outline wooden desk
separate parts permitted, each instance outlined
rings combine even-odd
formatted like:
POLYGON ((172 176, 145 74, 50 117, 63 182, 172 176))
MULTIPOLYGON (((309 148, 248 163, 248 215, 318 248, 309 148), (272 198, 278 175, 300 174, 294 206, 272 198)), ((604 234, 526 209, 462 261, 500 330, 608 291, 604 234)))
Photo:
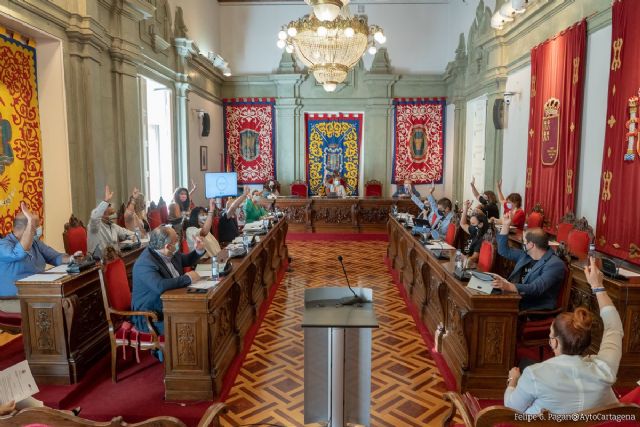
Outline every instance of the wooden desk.
POLYGON ((434 336, 438 325, 442 324, 447 335, 443 338, 441 351, 457 382, 458 390, 487 398, 499 398, 503 396, 507 373, 514 364, 518 307, 520 299, 519 295, 485 295, 467 288, 465 283, 459 281, 452 274, 455 251, 449 251, 450 261, 440 261, 394 218, 390 218, 387 226, 389 237, 388 255, 393 267, 398 273, 410 299, 430 333, 434 336))
MULTIPOLYGON (((21 305, 24 344, 26 358, 36 381, 42 384, 70 384, 78 382, 89 368, 110 350, 109 337, 97 266, 78 274, 70 274, 54 282, 16 282, 21 305)), ((139 248, 122 255, 129 275, 136 259, 143 249, 139 248)))
POLYGON ((409 198, 347 198, 342 199, 334 198, 294 198, 280 197, 271 201, 266 201, 270 208, 276 207, 283 211, 292 231, 317 232, 385 232, 389 213, 393 205, 397 205, 399 212, 410 212, 416 215, 420 212, 418 208, 409 198))
POLYGON ((233 270, 216 287, 205 294, 189 294, 186 288, 172 290, 162 294, 165 328, 165 398, 171 400, 210 400, 219 395, 224 377, 234 357, 242 351, 245 333, 256 322, 260 308, 276 280, 277 274, 289 257, 285 242, 288 226, 285 220, 276 224, 245 257, 231 259, 233 270))

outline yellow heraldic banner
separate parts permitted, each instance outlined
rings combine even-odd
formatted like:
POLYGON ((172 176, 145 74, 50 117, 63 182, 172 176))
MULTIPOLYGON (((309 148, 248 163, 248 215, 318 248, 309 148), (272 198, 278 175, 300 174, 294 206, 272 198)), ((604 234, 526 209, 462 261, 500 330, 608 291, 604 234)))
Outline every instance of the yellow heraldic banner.
POLYGON ((0 234, 5 235, 12 231, 13 218, 20 210, 20 204, 23 200, 33 212, 43 215, 43 182, 40 125, 37 91, 36 62, 36 51, 34 42, 8 29, 0 27, 0 133, 2 140, 0 146, 0 234))

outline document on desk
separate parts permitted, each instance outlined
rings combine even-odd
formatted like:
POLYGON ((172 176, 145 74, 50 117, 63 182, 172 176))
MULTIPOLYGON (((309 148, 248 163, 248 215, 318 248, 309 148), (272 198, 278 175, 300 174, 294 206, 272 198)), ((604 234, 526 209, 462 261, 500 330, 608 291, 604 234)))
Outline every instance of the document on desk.
POLYGON ((425 245, 425 248, 431 250, 452 250, 456 249, 456 248, 450 245, 445 242, 440 242, 436 243, 430 243, 425 245))
POLYGON ((54 267, 51 268, 47 270, 46 271, 47 274, 54 273, 62 273, 66 274, 67 272, 68 264, 61 264, 61 265, 54 267))
POLYGON ((0 404, 7 403, 13 401, 18 402, 39 392, 39 390, 30 370, 29 363, 25 360, 0 372, 0 404))
POLYGON ((220 280, 213 281, 211 280, 200 280, 188 286, 189 288, 196 289, 210 289, 216 286, 217 286, 220 281, 220 280))
POLYGON ((23 278, 17 282, 54 282, 61 279, 67 275, 66 273, 62 274, 54 273, 40 273, 36 274, 23 278))

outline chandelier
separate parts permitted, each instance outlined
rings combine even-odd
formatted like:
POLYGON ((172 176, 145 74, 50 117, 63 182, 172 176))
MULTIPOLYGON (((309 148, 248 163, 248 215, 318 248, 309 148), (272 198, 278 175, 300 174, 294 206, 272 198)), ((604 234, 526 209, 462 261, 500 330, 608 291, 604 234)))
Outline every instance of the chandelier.
MULTIPOLYGON (((332 20, 319 19, 318 5, 314 5, 314 13, 291 22, 278 33, 278 47, 292 53, 305 65, 327 92, 332 92, 336 90, 338 84, 344 82, 350 69, 355 66, 367 50, 372 55, 377 52, 377 44, 386 43, 386 38, 381 28, 375 25, 369 26, 366 16, 351 16, 345 0, 339 15, 332 20)), ((340 1, 318 0, 307 0, 312 5, 318 3, 327 4, 341 3, 340 1)))

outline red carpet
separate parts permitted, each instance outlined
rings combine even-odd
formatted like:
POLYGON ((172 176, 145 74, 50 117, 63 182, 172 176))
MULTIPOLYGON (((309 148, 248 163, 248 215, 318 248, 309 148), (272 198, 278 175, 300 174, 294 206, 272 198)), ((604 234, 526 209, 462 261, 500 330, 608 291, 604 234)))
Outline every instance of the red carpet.
POLYGON ((290 230, 287 234, 287 240, 292 241, 388 241, 388 235, 385 233, 323 233, 297 232, 291 232, 290 230))
MULTIPOLYGON (((80 406, 82 410, 82 416, 88 419, 98 421, 108 421, 117 416, 122 416, 125 422, 139 422, 152 417, 164 415, 176 417, 188 425, 197 425, 202 415, 212 402, 208 401, 196 402, 172 402, 164 400, 163 366, 148 352, 141 352, 141 364, 136 364, 132 351, 129 352, 127 360, 122 361, 120 349, 118 355, 118 383, 111 382, 110 361, 110 354, 105 355, 97 364, 90 369, 80 383, 67 386, 39 385, 40 392, 33 397, 43 401, 48 406, 61 409, 68 409, 80 406)), ((276 292, 289 265, 285 264, 278 273, 276 283, 272 286, 267 300, 259 314, 258 320, 245 335, 243 352, 236 356, 225 376, 219 400, 224 400, 233 386, 240 368, 276 292)), ((4 369, 25 359, 22 337, 0 346, 0 369, 4 369)))

